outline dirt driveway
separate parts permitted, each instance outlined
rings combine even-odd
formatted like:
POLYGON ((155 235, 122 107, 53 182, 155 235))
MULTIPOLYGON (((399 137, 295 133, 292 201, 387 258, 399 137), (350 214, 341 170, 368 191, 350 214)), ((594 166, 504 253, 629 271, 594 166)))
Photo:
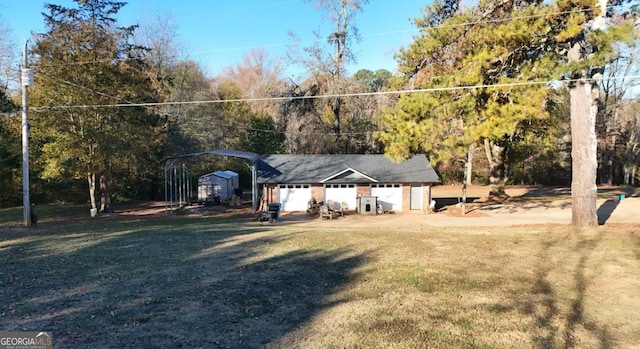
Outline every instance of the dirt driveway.
MULTIPOLYGON (((365 215, 353 214, 331 220, 314 218, 299 212, 283 213, 281 224, 311 224, 329 227, 396 227, 400 230, 424 227, 477 227, 546 224, 570 224, 572 212, 570 194, 566 188, 548 188, 543 191, 538 187, 512 187, 507 189, 507 193, 512 198, 500 203, 482 202, 488 193, 488 187, 480 186, 470 187, 467 191, 470 203, 466 205, 466 214, 462 215, 460 208, 456 203, 461 192, 461 188, 457 186, 439 186, 432 189, 432 197, 437 201, 443 202, 434 213, 419 212, 396 213, 381 215, 365 215), (533 198, 526 195, 535 195, 539 197, 533 198)), ((640 198, 636 190, 629 193, 629 189, 607 188, 599 191, 598 208, 599 224, 637 224, 640 229, 640 198), (622 201, 619 195, 626 190, 627 193, 622 201)))

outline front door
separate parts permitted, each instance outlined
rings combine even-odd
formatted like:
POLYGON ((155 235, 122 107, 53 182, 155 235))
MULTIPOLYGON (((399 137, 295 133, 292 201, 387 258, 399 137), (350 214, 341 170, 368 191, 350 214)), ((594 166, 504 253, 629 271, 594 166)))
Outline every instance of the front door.
POLYGON ((410 196, 411 194, 410 203, 410 209, 413 210, 422 210, 423 208, 423 188, 421 184, 412 184, 411 187, 410 196))

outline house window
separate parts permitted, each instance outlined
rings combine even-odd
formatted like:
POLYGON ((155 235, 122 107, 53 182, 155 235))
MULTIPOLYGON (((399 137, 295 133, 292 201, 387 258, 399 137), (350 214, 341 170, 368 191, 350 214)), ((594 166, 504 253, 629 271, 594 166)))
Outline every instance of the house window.
POLYGON ((355 184, 325 184, 325 188, 355 188, 355 184))
POLYGON ((284 188, 291 189, 296 189, 305 188, 305 189, 310 187, 310 185, 306 184, 280 184, 278 187, 282 189, 286 189, 284 188))
POLYGON ((399 188, 402 186, 399 184, 371 184, 371 188, 399 188))

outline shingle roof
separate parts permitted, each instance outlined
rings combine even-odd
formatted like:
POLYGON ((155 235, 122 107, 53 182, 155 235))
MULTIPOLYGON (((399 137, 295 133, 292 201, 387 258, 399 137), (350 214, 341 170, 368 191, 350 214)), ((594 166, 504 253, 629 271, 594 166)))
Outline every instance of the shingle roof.
MULTIPOLYGON (((347 169, 351 169, 374 179, 380 183, 441 183, 440 179, 424 154, 419 154, 401 163, 394 163, 384 155, 360 154, 311 155, 262 155, 258 167, 258 183, 288 183, 313 184, 345 171, 347 169)), ((343 183, 350 180, 356 184, 358 180, 356 175, 354 179, 341 178, 343 183)))

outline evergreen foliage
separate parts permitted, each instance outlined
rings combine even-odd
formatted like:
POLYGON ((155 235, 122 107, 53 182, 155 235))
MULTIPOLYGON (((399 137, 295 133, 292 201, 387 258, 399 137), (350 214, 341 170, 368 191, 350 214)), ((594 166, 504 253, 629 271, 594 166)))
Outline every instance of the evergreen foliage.
POLYGON ((424 17, 414 20, 421 33, 409 47, 401 49, 398 54, 399 70, 402 75, 398 87, 432 89, 436 91, 402 95, 395 108, 387 112, 384 119, 384 130, 377 134, 385 146, 385 153, 397 162, 419 152, 427 152, 434 163, 448 163, 465 160, 467 151, 473 145, 484 145, 490 165, 489 172, 492 195, 504 195, 504 183, 508 176, 505 161, 522 160, 520 147, 534 146, 544 148, 546 137, 536 137, 548 124, 549 115, 548 106, 553 88, 544 82, 563 76, 570 78, 578 71, 607 61, 609 44, 622 38, 621 33, 631 28, 623 26, 589 36, 588 42, 602 48, 587 60, 579 62, 567 62, 566 55, 572 40, 597 13, 594 1, 560 1, 550 4, 537 1, 502 1, 488 0, 466 10, 457 10, 457 3, 436 2, 425 9, 424 17))
POLYGON ((17 107, 8 97, 4 90, 0 89, 0 206, 14 204, 18 204, 20 201, 21 188, 20 183, 21 177, 20 172, 21 162, 20 133, 20 124, 18 118, 10 118, 7 114, 16 112, 17 107))

